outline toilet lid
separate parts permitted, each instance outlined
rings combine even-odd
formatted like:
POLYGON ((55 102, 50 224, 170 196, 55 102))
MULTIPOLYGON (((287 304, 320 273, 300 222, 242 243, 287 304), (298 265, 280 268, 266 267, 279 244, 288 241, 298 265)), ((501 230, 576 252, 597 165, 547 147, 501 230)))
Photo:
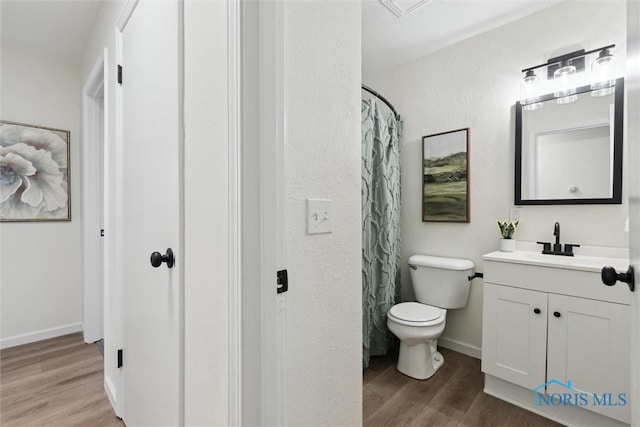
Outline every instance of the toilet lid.
POLYGON ((426 322, 434 320, 441 316, 441 312, 439 308, 415 302, 407 302, 395 305, 389 310, 389 314, 393 317, 402 320, 413 322, 426 322))

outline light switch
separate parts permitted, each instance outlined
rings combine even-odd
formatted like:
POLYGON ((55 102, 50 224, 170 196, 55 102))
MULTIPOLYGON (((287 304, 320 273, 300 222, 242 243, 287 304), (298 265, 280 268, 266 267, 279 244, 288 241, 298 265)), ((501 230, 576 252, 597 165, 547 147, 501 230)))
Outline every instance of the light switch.
POLYGON ((322 199, 307 199, 307 234, 332 233, 332 200, 322 199))

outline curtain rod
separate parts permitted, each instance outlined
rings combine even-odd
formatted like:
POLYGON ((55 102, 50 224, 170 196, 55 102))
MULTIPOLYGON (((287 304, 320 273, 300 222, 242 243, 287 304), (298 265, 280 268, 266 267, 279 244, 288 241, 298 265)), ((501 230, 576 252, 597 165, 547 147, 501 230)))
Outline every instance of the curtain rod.
POLYGON ((386 104, 392 111, 397 120, 400 120, 400 116, 390 102, 376 91, 363 84, 362 83, 361 88, 364 90, 370 93, 378 98, 386 104))

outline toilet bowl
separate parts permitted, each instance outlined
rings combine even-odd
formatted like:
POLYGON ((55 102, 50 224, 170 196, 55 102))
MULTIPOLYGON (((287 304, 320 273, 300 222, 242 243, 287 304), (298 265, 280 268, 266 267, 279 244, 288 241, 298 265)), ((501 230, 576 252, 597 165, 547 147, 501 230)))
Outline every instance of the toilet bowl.
POLYGON ((394 305, 387 314, 387 325, 389 329, 400 341, 400 350, 397 369, 405 375, 418 379, 428 379, 443 365, 444 358, 437 350, 437 340, 444 330, 447 310, 415 302, 408 302, 394 305))
POLYGON ((474 265, 468 260, 438 257, 426 255, 413 255, 409 260, 413 290, 416 296, 417 302, 406 302, 394 305, 387 313, 387 327, 400 341, 400 349, 397 369, 404 374, 414 378, 424 380, 434 375, 444 362, 442 354, 437 351, 437 340, 445 328, 447 309, 463 308, 467 303, 469 292, 469 281, 474 265))

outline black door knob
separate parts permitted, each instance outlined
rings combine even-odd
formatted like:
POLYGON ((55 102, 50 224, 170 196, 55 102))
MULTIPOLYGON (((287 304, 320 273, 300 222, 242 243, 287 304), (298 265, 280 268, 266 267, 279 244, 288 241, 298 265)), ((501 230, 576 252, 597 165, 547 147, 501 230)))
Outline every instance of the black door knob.
POLYGON ((164 262, 166 263, 168 268, 172 268, 175 263, 175 259, 174 254, 171 248, 167 248, 165 256, 158 252, 154 252, 151 254, 150 261, 152 266, 157 268, 164 262))
POLYGON ((613 267, 609 266, 604 266, 601 271, 601 278, 603 283, 608 286, 612 286, 616 284, 617 280, 628 284, 629 289, 633 292, 635 289, 635 274, 634 269, 631 265, 626 272, 622 273, 618 273, 613 267))
POLYGON ((553 314, 556 318, 562 317, 561 316, 560 312, 555 311, 553 314))
POLYGON ((540 314, 541 312, 542 311, 538 308, 535 308, 534 311, 535 314, 540 314))

